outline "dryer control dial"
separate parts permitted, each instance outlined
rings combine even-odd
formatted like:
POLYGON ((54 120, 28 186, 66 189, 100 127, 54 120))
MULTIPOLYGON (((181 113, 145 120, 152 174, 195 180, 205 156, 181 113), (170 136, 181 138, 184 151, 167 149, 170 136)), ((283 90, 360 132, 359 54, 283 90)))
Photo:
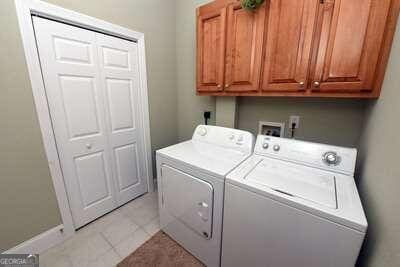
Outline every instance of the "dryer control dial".
POLYGON ((280 150, 280 145, 274 145, 273 148, 274 151, 277 152, 280 150))
POLYGON ((262 144, 262 146, 264 149, 268 149, 269 145, 266 141, 265 143, 262 144))
POLYGON ((202 127, 200 128, 199 128, 198 133, 200 136, 204 136, 208 133, 207 132, 206 128, 202 127))
POLYGON ((328 165, 330 166, 333 165, 338 165, 340 162, 340 156, 338 156, 336 152, 330 151, 329 151, 323 154, 323 162, 328 165))

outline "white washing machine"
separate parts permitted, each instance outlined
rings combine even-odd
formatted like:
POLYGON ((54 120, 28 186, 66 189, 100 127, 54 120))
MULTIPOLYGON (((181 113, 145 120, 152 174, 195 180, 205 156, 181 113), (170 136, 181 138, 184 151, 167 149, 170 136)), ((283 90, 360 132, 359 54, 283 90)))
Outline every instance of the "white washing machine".
POLYGON ((352 149, 259 135, 257 139, 253 155, 227 176, 225 191, 222 255, 222 266, 255 266, 287 267, 285 266, 324 267, 336 266, 345 267, 354 266, 366 233, 367 223, 353 177, 357 151, 352 149))
POLYGON ((222 224, 224 184, 226 175, 252 154, 254 139, 252 133, 233 129, 211 126, 200 125, 196 129, 191 140, 156 151, 157 165, 160 221, 161 229, 201 261, 208 266, 220 266, 222 224))

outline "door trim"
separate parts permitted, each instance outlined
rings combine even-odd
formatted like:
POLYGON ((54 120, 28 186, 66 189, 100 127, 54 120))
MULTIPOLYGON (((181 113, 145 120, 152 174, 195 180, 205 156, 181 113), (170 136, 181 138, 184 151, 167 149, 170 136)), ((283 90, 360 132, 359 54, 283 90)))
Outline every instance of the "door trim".
POLYGON ((142 103, 140 115, 142 120, 144 152, 146 156, 145 165, 149 192, 154 191, 152 166, 151 147, 149 115, 148 96, 145 48, 145 39, 143 33, 134 31, 117 25, 50 4, 37 0, 15 0, 15 3, 21 36, 32 89, 32 91, 43 142, 54 187, 64 227, 63 231, 65 238, 71 236, 75 231, 63 177, 50 115, 36 42, 33 23, 31 17, 35 15, 68 24, 128 40, 138 43, 139 69, 139 77, 140 81, 139 96, 140 102, 142 103))

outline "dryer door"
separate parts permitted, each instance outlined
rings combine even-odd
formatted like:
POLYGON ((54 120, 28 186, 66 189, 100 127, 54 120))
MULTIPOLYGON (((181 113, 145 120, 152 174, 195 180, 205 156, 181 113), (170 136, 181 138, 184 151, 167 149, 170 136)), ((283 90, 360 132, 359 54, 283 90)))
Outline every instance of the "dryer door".
POLYGON ((162 204, 169 214, 179 220, 189 228, 205 238, 210 240, 212 233, 213 196, 213 188, 211 184, 167 165, 162 165, 162 204))

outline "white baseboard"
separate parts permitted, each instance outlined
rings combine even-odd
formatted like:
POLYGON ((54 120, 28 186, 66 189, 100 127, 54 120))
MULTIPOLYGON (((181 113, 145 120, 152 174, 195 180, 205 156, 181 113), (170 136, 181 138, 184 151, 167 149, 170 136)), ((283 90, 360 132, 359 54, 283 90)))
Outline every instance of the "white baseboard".
POLYGON ((24 242, 2 253, 9 254, 39 254, 56 245, 68 238, 69 236, 61 230, 65 227, 61 224, 24 242))

